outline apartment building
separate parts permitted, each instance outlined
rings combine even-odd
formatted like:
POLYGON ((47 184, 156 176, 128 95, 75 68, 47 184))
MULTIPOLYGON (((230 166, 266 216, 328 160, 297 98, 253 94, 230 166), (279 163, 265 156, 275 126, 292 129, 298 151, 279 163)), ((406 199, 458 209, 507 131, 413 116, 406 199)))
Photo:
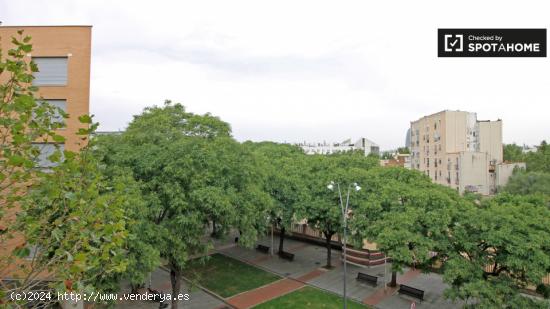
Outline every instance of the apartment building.
MULTIPOLYGON (((82 126, 78 120, 78 116, 89 113, 90 77, 91 43, 91 26, 0 26, 0 47, 6 56, 7 51, 11 46, 11 37, 18 37, 17 30, 24 30, 24 35, 32 36, 33 51, 27 54, 29 62, 31 58, 38 66, 39 72, 35 73, 33 84, 39 88, 37 96, 45 101, 62 109, 71 116, 67 119, 58 118, 66 123, 66 127, 57 133, 66 138, 65 144, 58 146, 64 149, 75 151, 79 149, 80 139, 75 133, 82 126)), ((54 149, 52 144, 37 144, 43 154, 39 159, 41 165, 48 165, 46 158, 54 149)))
POLYGON ((487 195, 494 194, 499 186, 505 185, 514 167, 524 165, 515 163, 509 164, 503 162, 502 123, 501 119, 494 121, 478 120, 476 113, 461 111, 444 111, 427 116, 412 122, 410 128, 411 168, 424 172, 435 182, 455 189, 461 193, 468 192, 473 192, 487 195))
MULTIPOLYGON (((0 48, 3 52, 3 57, 7 57, 7 51, 12 48, 11 37, 19 37, 18 30, 24 30, 23 36, 31 36, 33 50, 26 55, 28 62, 32 60, 37 64, 39 71, 34 74, 33 85, 38 87, 37 97, 60 108, 69 114, 69 119, 64 119, 58 115, 55 120, 65 122, 65 127, 56 132, 66 138, 65 143, 56 145, 61 149, 78 151, 85 142, 75 134, 83 125, 79 122, 78 117, 89 113, 90 76, 91 40, 91 26, 0 26, 0 48)), ((37 160, 37 166, 47 168, 53 165, 48 159, 49 155, 56 149, 53 143, 36 142, 35 146, 39 148, 41 153, 37 160)), ((0 244, 0 255, 10 252, 13 247, 24 244, 24 238, 17 236, 0 244)), ((10 225, 18 209, 10 209, 4 216, 0 225, 10 225)), ((11 278, 13 269, 1 269, 0 278, 11 278)))
POLYGON ((341 152, 345 152, 355 150, 359 150, 366 156, 372 153, 378 155, 379 153, 379 147, 377 144, 366 138, 360 138, 354 143, 351 142, 351 138, 339 143, 330 143, 324 142, 320 143, 310 143, 306 142, 295 144, 302 148, 306 154, 328 154, 341 152))
POLYGON ((391 159, 382 159, 380 160, 380 164, 381 166, 394 167, 402 167, 407 169, 411 169, 411 156, 410 154, 406 154, 394 153, 391 159))

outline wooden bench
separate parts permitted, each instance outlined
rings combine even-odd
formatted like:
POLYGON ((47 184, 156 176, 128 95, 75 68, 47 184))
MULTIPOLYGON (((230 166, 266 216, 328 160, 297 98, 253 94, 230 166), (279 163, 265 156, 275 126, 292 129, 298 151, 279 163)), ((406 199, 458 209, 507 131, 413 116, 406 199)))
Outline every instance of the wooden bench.
POLYGON ((279 253, 279 257, 285 259, 289 261, 293 261, 294 257, 294 254, 288 252, 284 252, 284 251, 279 253))
POLYGON ((256 250, 261 251, 259 252, 267 253, 265 254, 269 253, 269 251, 270 247, 264 245, 258 244, 256 248, 256 250))
POLYGON ((420 299, 421 301, 423 300, 424 292, 425 291, 416 288, 405 285, 400 285, 400 287, 398 291, 399 293, 406 294, 413 297, 420 299))
POLYGON ((358 272, 357 276, 357 280, 365 282, 374 286, 378 285, 377 284, 378 277, 363 273, 359 272, 358 272))

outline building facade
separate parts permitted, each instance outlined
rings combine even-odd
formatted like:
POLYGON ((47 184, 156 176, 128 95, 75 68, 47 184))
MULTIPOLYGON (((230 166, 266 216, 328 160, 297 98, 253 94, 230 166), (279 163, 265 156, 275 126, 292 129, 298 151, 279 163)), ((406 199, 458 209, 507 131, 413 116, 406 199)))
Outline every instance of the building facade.
MULTIPOLYGON (((31 42, 34 49, 26 55, 28 60, 32 60, 37 64, 39 72, 35 73, 33 83, 38 89, 37 97, 64 110, 70 117, 66 119, 59 118, 67 125, 57 133, 66 139, 64 145, 59 145, 65 149, 75 151, 79 149, 81 142, 79 137, 75 134, 82 126, 77 117, 89 113, 90 79, 91 45, 91 26, 0 26, 0 46, 5 53, 11 46, 11 37, 18 37, 17 30, 24 30, 23 36, 32 36, 31 42)), ((51 145, 38 145, 46 153, 51 150, 51 145)))
POLYGON ((380 160, 380 164, 381 166, 394 167, 402 167, 407 169, 411 169, 411 155, 409 154, 405 154, 395 153, 391 159, 384 159, 380 160))
POLYGON ((410 123, 411 168, 424 172, 433 182, 448 186, 462 193, 471 192, 487 195, 494 194, 499 186, 505 185, 509 176, 511 167, 503 161, 502 126, 502 120, 490 121, 478 120, 476 113, 448 110, 423 117, 410 123))
POLYGON ((368 139, 363 137, 358 139, 355 143, 351 143, 351 139, 348 139, 340 143, 329 143, 325 142, 319 143, 309 143, 305 142, 296 144, 303 149, 306 154, 328 154, 358 150, 362 152, 366 156, 370 154, 379 154, 379 146, 375 143, 368 139))
MULTIPOLYGON (((7 51, 12 48, 11 37, 19 37, 18 30, 23 30, 23 36, 31 36, 32 51, 26 55, 26 61, 33 61, 37 64, 39 72, 34 73, 33 85, 38 87, 36 97, 58 107, 69 114, 69 118, 65 119, 59 115, 55 116, 55 121, 61 121, 65 123, 65 127, 56 132, 65 138, 65 143, 59 144, 38 142, 34 145, 41 151, 37 159, 37 167, 46 168, 50 167, 54 164, 47 159, 56 148, 77 151, 87 142, 75 133, 86 125, 80 123, 77 117, 89 113, 90 76, 91 42, 91 26, 0 26, 0 48, 3 52, 3 57, 7 56, 7 51)), ((15 237, 0 243, 0 253, 5 254, 10 252, 14 247, 24 245, 26 241, 19 235, 14 235, 15 237)), ((0 225, 9 226, 14 219, 18 210, 14 208, 8 210, 3 217, 0 225)), ((0 278, 4 279, 12 277, 16 264, 13 268, 1 269, 0 278)), ((34 248, 30 248, 32 254, 34 248)))

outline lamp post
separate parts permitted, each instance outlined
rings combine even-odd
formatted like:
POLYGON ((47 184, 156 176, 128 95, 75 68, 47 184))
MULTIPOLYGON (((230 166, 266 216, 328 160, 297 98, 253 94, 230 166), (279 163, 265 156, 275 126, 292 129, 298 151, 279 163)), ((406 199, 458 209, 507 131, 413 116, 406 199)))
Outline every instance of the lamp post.
POLYGON ((343 276, 344 280, 343 285, 343 297, 344 309, 347 309, 346 279, 347 277, 346 242, 347 230, 347 216, 349 203, 349 199, 352 186, 355 191, 358 191, 362 188, 356 183, 352 183, 354 184, 348 186, 346 201, 345 205, 344 205, 339 183, 334 183, 336 182, 332 181, 326 186, 330 190, 334 190, 335 184, 338 191, 343 220, 343 237, 342 241, 343 247, 343 265, 344 263, 343 276))

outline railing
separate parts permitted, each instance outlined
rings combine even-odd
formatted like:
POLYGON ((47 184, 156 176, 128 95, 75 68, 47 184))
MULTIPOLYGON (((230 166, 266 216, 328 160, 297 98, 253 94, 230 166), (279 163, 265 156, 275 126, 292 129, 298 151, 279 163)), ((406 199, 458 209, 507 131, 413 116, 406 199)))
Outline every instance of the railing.
MULTIPOLYGON (((550 285, 550 273, 541 279, 541 282, 545 284, 550 285)), ((484 270, 486 272, 492 272, 494 267, 494 265, 487 265, 484 270)))
MULTIPOLYGON (((302 234, 308 236, 322 239, 324 240, 325 238, 322 232, 316 229, 310 227, 306 224, 295 224, 297 223, 291 225, 290 231, 294 233, 302 234)), ((336 242, 340 242, 339 236, 338 234, 334 234, 331 239, 331 240, 336 242)))

